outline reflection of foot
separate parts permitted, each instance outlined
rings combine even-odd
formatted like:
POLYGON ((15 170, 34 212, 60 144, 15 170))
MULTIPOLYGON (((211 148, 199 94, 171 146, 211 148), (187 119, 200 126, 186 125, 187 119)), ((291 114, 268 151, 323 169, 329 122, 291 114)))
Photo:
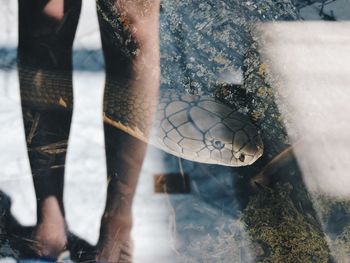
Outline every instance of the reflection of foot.
POLYGON ((113 217, 109 217, 107 216, 103 217, 101 224, 100 237, 97 247, 98 252, 96 258, 97 262, 132 263, 133 248, 133 244, 131 236, 132 220, 131 215, 123 217, 119 216, 113 217))
POLYGON ((124 242, 121 246, 121 249, 119 257, 119 263, 130 263, 132 262, 133 250, 133 242, 131 241, 126 241, 128 242, 124 242))
POLYGON ((105 262, 126 263, 132 263, 133 253, 133 243, 130 238, 129 240, 121 241, 114 241, 113 243, 112 249, 107 249, 108 245, 100 251, 100 252, 95 259, 99 262, 105 262))
POLYGON ((36 242, 36 249, 39 256, 43 257, 47 257, 56 259, 59 255, 59 254, 65 250, 67 243, 67 230, 66 223, 59 206, 57 200, 53 197, 48 197, 43 203, 41 211, 42 214, 40 219, 34 232, 33 237, 36 242))
POLYGON ((38 255, 42 257, 46 257, 55 259, 66 249, 67 239, 66 231, 64 222, 60 222, 56 221, 51 223, 43 223, 37 226, 35 231, 34 238, 37 243, 35 248, 37 251, 38 255))
MULTIPOLYGON (((11 213, 11 200, 4 192, 0 191, 0 240, 0 258, 9 257, 16 259, 19 263, 26 262, 40 262, 40 254, 43 254, 38 247, 38 242, 35 238, 38 227, 25 227, 21 225, 11 213), (33 259, 26 261, 23 259, 33 259)), ((70 257, 73 262, 93 262, 97 254, 96 248, 84 240, 71 233, 68 233, 68 240, 67 248, 70 253, 70 257)), ((67 256, 67 249, 64 252, 59 254, 57 258, 50 257, 52 262, 67 262, 71 262, 67 256)), ((42 263, 45 259, 41 259, 42 263)))

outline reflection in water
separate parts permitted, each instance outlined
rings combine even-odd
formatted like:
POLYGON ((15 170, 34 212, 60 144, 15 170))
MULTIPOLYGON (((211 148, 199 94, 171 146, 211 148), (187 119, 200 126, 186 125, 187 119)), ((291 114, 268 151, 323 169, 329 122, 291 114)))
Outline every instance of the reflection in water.
MULTIPOLYGON (((169 53, 182 53, 178 62, 179 67, 176 75, 180 80, 188 78, 186 88, 195 92, 210 92, 210 88, 217 87, 218 96, 230 104, 236 104, 238 108, 248 107, 247 112, 261 131, 266 149, 263 159, 257 162, 252 167, 238 169, 237 172, 246 177, 237 181, 237 186, 245 186, 246 193, 238 187, 237 192, 242 203, 241 209, 248 233, 253 240, 259 240, 264 252, 260 256, 267 260, 292 262, 293 260, 299 262, 308 261, 327 262, 332 260, 324 234, 314 208, 319 209, 306 190, 298 166, 293 157, 293 152, 291 147, 284 152, 294 135, 292 131, 288 130, 292 138, 287 137, 282 120, 285 116, 281 115, 277 109, 273 95, 274 83, 270 86, 264 80, 268 73, 265 64, 259 63, 259 57, 251 48, 250 36, 242 29, 235 31, 232 24, 227 28, 222 24, 211 21, 222 21, 219 17, 213 18, 209 15, 214 13, 218 5, 203 4, 197 9, 186 2, 174 6, 167 4, 170 19, 165 21, 171 25, 180 25, 171 37, 165 37, 165 43, 171 43, 169 53), (239 52, 244 51, 244 59, 240 62, 245 66, 243 86, 239 87, 226 87, 221 90, 220 85, 215 85, 214 71, 221 66, 212 66, 216 60, 206 63, 200 59, 210 57, 207 52, 215 52, 215 47, 221 46, 214 41, 219 42, 225 35, 225 28, 230 32, 229 36, 234 37, 234 43, 242 43, 234 50, 239 52), (207 83, 201 83, 200 75, 208 77, 207 83), (183 17, 173 10, 182 10, 187 16, 183 17), (237 89, 242 89, 246 92, 237 97, 237 89), (222 32, 221 38, 212 36, 217 32, 222 32), (248 43, 248 49, 244 50, 244 43, 248 43), (201 42, 200 33, 206 43, 201 42), (221 25, 221 31, 214 27, 221 25), (187 70, 181 70, 181 64, 187 70), (193 11, 201 9, 201 13, 193 11), (202 18, 202 14, 210 19, 202 18), (213 23, 203 23, 208 20, 213 23), (192 43, 196 43, 195 49, 192 43), (210 47, 205 46, 210 43, 210 47), (173 47, 182 47, 177 49, 173 47)), ((226 15, 234 10, 245 10, 244 15, 230 15, 238 20, 230 20, 233 24, 242 18, 242 24, 251 20, 267 21, 277 19, 295 20, 297 17, 292 8, 288 9, 288 4, 284 5, 284 14, 279 13, 281 7, 274 9, 274 5, 269 6, 267 1, 263 1, 261 5, 253 4, 245 9, 244 5, 239 8, 225 9, 225 5, 221 7, 226 15), (269 8, 269 12, 263 12, 261 17, 255 12, 262 6, 269 8)), ((176 72, 176 67, 169 67, 164 68, 165 73, 172 69, 176 72)), ((283 52, 288 54, 294 61, 296 57, 287 50, 283 52)), ((171 57, 163 56, 164 61, 175 61, 171 57)), ((174 83, 165 81, 165 85, 169 86, 174 83)), ((267 44, 266 49, 276 51, 267 44)), ((277 65, 278 69, 286 69, 280 65, 277 65)), ((319 153, 311 155, 318 157, 319 153)), ((231 53, 224 52, 224 56, 231 53)), ((229 64, 223 62, 224 67, 229 64)), ((314 101, 308 97, 309 102, 314 101)))
MULTIPOLYGON (((265 147, 265 153, 253 166, 241 168, 233 168, 179 161, 171 156, 165 157, 166 172, 185 173, 189 175, 191 195, 166 195, 171 212, 168 223, 172 238, 174 256, 168 262, 253 262, 261 260, 276 262, 330 262, 334 259, 344 263, 349 253, 349 207, 345 185, 347 178, 342 171, 346 164, 342 158, 347 157, 346 130, 344 111, 334 112, 337 108, 331 100, 337 93, 345 95, 335 100, 345 105, 338 108, 346 109, 347 93, 342 93, 343 89, 318 97, 325 89, 318 83, 315 91, 310 84, 310 96, 306 96, 301 74, 313 75, 312 69, 322 73, 325 66, 318 62, 306 67, 310 49, 299 49, 294 36, 286 42, 294 44, 278 54, 277 58, 282 59, 281 53, 290 55, 291 61, 271 61, 280 69, 285 69, 280 63, 289 65, 287 76, 281 79, 287 84, 292 83, 292 89, 281 90, 286 92, 302 89, 305 103, 299 104, 302 100, 289 93, 285 95, 297 119, 291 119, 298 129, 291 130, 288 122, 285 130, 281 115, 289 120, 283 105, 275 106, 274 87, 264 81, 268 73, 266 65, 260 61, 256 43, 252 41, 249 30, 251 21, 288 20, 297 19, 297 12, 287 0, 282 4, 271 1, 248 2, 230 1, 208 1, 196 5, 190 1, 175 2, 163 1, 161 17, 161 41, 162 89, 186 90, 196 94, 213 95, 243 114, 247 115, 260 131, 265 147), (311 136, 302 137, 297 146, 289 147, 290 139, 295 142, 296 135, 305 134, 307 130, 311 136), (321 118, 316 120, 310 109, 323 113, 321 118), (300 56, 290 51, 293 46, 304 53, 300 56), (338 142, 331 143, 332 150, 317 147, 327 146, 338 137, 338 142), (302 61, 300 68, 292 66, 296 61, 302 61), (324 122, 326 114, 340 118, 327 117, 330 122, 324 122), (335 162, 329 168, 332 157, 337 157, 335 162), (337 176, 328 177, 335 171, 340 171, 337 176), (329 157, 320 153, 333 153, 329 157), (295 162, 294 153, 301 167, 295 162), (297 78, 289 78, 293 73, 297 78), (310 123, 320 124, 310 127, 310 123), (322 141, 317 146, 313 143, 322 141)), ((5 249, 11 237, 22 229, 9 214, 7 205, 5 221, 0 221, 8 232, 3 235, 7 240, 0 250, 4 257, 10 251, 5 249)), ((341 66, 335 70, 338 75, 328 86, 335 84, 345 66, 334 60, 332 64, 341 66)), ((147 235, 156 236, 159 228, 156 219, 154 225, 147 235)), ((222 141, 214 141, 213 146, 222 148, 222 141)), ((323 39, 318 39, 313 45, 320 44, 324 49, 323 39)), ((269 44, 268 49, 276 52, 280 51, 269 44)), ((274 38, 273 30, 268 41, 284 38, 274 38)), ((338 37, 329 38, 335 46, 338 37)), ((345 47, 341 45, 336 49, 339 53, 345 47)), ((137 232, 139 241, 144 233, 137 232)), ((334 58, 335 54, 328 54, 328 58, 334 58)), ((159 244, 147 244, 155 248, 159 244)), ((298 31, 297 36, 306 37, 298 31)), ((286 41, 278 47, 285 47, 286 41)), ((124 19, 124 26, 129 24, 124 19)), ((320 57, 310 56, 315 59, 320 57)))
MULTIPOLYGON (((169 202, 173 210, 172 219, 172 234, 174 239, 176 255, 176 262, 196 262, 200 261, 207 262, 253 262, 254 257, 251 251, 253 246, 246 232, 245 225, 241 218, 241 208, 232 180, 238 176, 231 168, 220 166, 196 164, 192 162, 179 160, 169 155, 165 155, 163 160, 168 172, 175 172, 188 174, 190 178, 191 195, 168 195, 169 202)), ((259 246, 254 244, 254 248, 259 246)))
MULTIPOLYGON (((149 136, 159 89, 159 1, 144 1, 139 2, 129 1, 96 1, 97 10, 106 69, 106 79, 103 109, 105 122, 104 127, 107 174, 107 195, 105 208, 101 221, 100 234, 96 247, 89 252, 91 261, 120 262, 131 262, 133 257, 133 243, 131 239, 132 217, 132 202, 147 146, 145 142, 149 136), (141 133, 146 140, 140 140, 136 133, 141 133)), ((72 47, 79 18, 82 1, 47 0, 42 2, 28 1, 19 1, 19 27, 18 62, 21 102, 27 148, 35 190, 37 205, 37 223, 31 236, 33 243, 31 249, 35 256, 59 260, 61 255, 69 254, 70 244, 63 200, 65 162, 73 108, 72 69, 72 47)))
POLYGON ((350 38, 347 33, 350 27, 350 23, 299 23, 289 24, 285 23, 265 25, 261 27, 263 43, 262 49, 270 67, 273 76, 279 79, 275 86, 279 99, 278 104, 285 117, 287 130, 293 144, 293 150, 303 175, 303 179, 309 191, 319 218, 327 235, 335 259, 341 262, 347 262, 349 255, 349 203, 350 193, 349 188, 350 178, 348 174, 350 155, 350 140, 348 134, 350 130, 348 121, 350 110, 349 104, 350 94, 348 87, 350 83, 348 71, 350 58, 350 38))

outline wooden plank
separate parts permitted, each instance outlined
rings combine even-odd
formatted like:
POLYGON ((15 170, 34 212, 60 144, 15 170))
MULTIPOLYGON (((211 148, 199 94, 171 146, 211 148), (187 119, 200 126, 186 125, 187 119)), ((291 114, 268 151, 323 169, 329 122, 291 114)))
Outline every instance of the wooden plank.
POLYGON ((156 174, 154 177, 154 188, 156 193, 180 194, 186 193, 190 193, 190 188, 189 177, 187 174, 173 173, 165 173, 161 174, 156 174))

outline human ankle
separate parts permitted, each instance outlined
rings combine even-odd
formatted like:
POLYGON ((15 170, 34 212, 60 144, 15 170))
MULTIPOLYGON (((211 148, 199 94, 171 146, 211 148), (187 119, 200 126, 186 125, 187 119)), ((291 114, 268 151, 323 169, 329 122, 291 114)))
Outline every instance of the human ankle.
POLYGON ((37 251, 40 256, 55 258, 64 250, 67 244, 67 227, 65 219, 62 211, 55 197, 49 197, 43 201, 40 205, 39 210, 38 222, 33 236, 37 243, 37 251))
POLYGON ((39 255, 41 256, 53 258, 57 258, 60 253, 65 250, 67 243, 67 238, 66 231, 64 227, 53 224, 41 224, 37 226, 35 233, 34 238, 37 242, 37 246, 36 249, 39 255))

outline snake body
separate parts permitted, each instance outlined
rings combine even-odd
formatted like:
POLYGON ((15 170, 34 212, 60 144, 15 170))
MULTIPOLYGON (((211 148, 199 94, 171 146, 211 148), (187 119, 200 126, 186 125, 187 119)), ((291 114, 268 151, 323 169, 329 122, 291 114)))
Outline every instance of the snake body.
MULTIPOLYGON (((147 128, 151 124, 145 123, 151 108, 155 106, 150 104, 154 99, 147 99, 147 94, 139 94, 112 82, 106 82, 104 109, 104 121, 120 129, 169 153, 185 159, 211 164, 217 164, 229 166, 240 166, 249 165, 256 161, 263 153, 263 143, 258 131, 244 112, 240 108, 226 105, 214 98, 213 93, 217 85, 223 82, 230 85, 237 80, 237 73, 241 71, 244 55, 249 47, 243 26, 240 19, 228 19, 227 10, 236 10, 223 2, 218 3, 209 1, 197 6, 185 1, 180 4, 172 1, 163 1, 161 17, 161 63, 162 73, 160 93, 152 133, 148 133, 147 128), (190 95, 190 90, 199 95, 190 95), (179 7, 183 8, 181 13, 179 7)), ((73 96, 65 73, 20 68, 21 90, 22 101, 26 104, 40 105, 46 108, 56 106, 71 109, 73 104, 73 96)), ((108 12, 101 7, 98 12, 108 12)), ((100 15, 107 18, 114 16, 100 15)), ((243 81, 238 76, 238 82, 243 81)))
MULTIPOLYGON (((123 89, 115 89, 111 91, 107 85, 104 106, 104 121, 143 141, 148 142, 158 148, 179 157, 194 161, 211 164, 218 164, 230 166, 241 166, 251 164, 262 155, 263 149, 262 141, 256 128, 251 123, 248 117, 208 96, 197 96, 175 90, 161 91, 154 120, 152 134, 148 135, 146 130, 145 117, 151 106, 148 99, 141 98, 136 96, 132 97, 123 89), (138 114, 130 114, 136 107, 138 114)), ((21 81, 25 84, 21 91, 22 102, 26 105, 34 105, 44 108, 50 108, 54 107, 72 109, 73 105, 73 97, 65 79, 66 74, 20 69, 21 81)))

